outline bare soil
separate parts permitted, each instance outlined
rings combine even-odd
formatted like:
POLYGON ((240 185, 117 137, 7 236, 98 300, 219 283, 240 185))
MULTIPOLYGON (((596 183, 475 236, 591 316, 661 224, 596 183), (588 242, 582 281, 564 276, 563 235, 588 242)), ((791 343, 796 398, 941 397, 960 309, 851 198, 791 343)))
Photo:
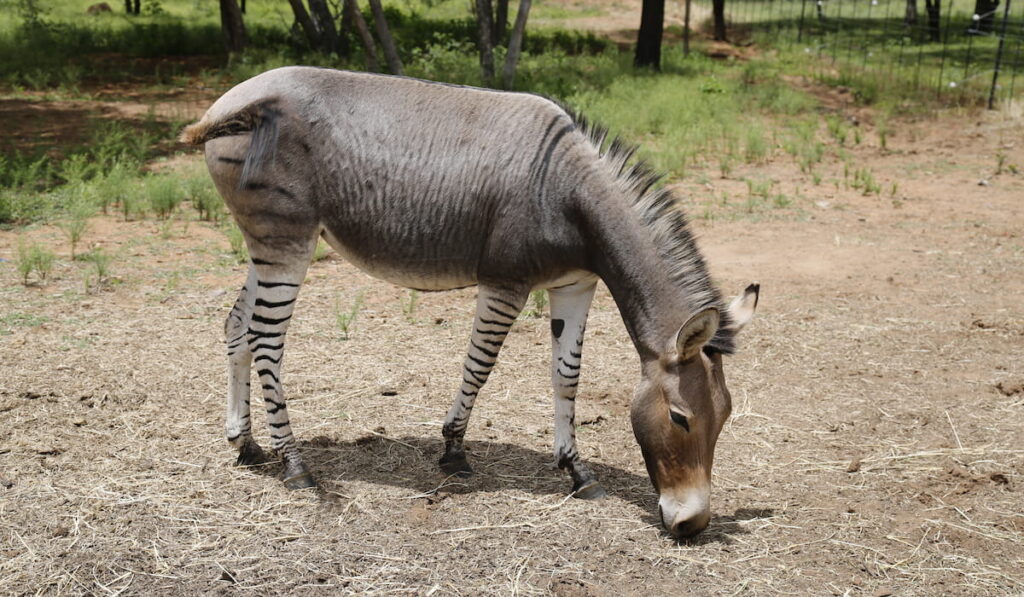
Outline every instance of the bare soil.
MULTIPOLYGON (((817 186, 779 150, 769 162, 679 186, 717 280, 731 293, 755 278, 763 284, 759 312, 726 367, 735 408, 717 447, 712 525, 693 542, 676 544, 658 527, 655 498, 627 420, 639 363, 612 301, 602 288, 591 315, 578 403, 579 446, 611 494, 596 503, 566 498, 571 482, 552 466, 547 319, 526 315, 516 327, 477 407, 467 436, 477 474, 468 480, 445 479, 437 467, 441 422, 456 386, 472 318, 474 290, 419 295, 412 308, 408 291, 371 279, 333 255, 312 265, 290 333, 285 377, 293 423, 321 489, 289 493, 273 476, 277 469, 238 469, 223 437, 224 369, 222 322, 245 275, 219 229, 182 213, 168 230, 156 222, 94 218, 85 242, 114 254, 110 277, 98 285, 91 264, 68 259, 67 243, 53 225, 0 233, 0 423, 0 593, 149 594, 546 594, 570 596, 699 594, 718 595, 1019 595, 1024 593, 1024 193, 1022 135, 1024 122, 1005 113, 950 113, 920 122, 894 123, 887 151, 878 146, 870 115, 833 96, 829 108, 858 118, 865 140, 848 150, 853 164, 871 169, 883 192, 868 197, 844 184, 844 164, 832 158, 820 167, 817 186), (19 239, 44 242, 61 257, 48 281, 22 287, 13 262, 19 239), (790 202, 754 202, 747 197, 745 178, 769 180, 790 202), (359 298, 363 304, 346 339, 335 322, 359 298)), ((259 414, 256 434, 267 445, 259 414)))

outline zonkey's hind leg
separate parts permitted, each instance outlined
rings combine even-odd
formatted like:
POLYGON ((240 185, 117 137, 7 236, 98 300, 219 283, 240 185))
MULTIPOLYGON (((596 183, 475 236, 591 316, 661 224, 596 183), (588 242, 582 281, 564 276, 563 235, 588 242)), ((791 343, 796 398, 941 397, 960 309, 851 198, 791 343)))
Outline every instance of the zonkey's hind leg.
POLYGON ((555 430, 554 454, 557 465, 570 473, 573 481, 572 494, 577 498, 594 499, 607 495, 594 475, 582 461, 577 450, 575 431, 575 402, 581 367, 583 340, 587 317, 594 294, 596 284, 590 280, 549 291, 551 316, 552 346, 552 383, 554 392, 555 430))
POLYGON ((496 362, 500 350, 509 331, 522 309, 529 295, 528 290, 513 290, 484 286, 479 286, 474 325, 462 372, 462 382, 446 418, 442 431, 445 442, 445 451, 439 462, 442 469, 448 475, 469 476, 472 472, 465 453, 463 439, 474 403, 496 362))
POLYGON ((262 464, 268 461, 268 457, 251 436, 250 389, 250 371, 252 356, 247 339, 247 334, 256 295, 256 272, 254 267, 250 267, 248 278, 225 322, 228 364, 228 388, 226 421, 225 426, 227 440, 239 451, 236 466, 248 466, 262 464))
POLYGON ((266 245, 247 233, 246 238, 253 264, 255 296, 252 300, 252 312, 246 332, 246 343, 259 378, 266 410, 272 449, 283 461, 282 480, 288 489, 300 489, 315 486, 315 480, 300 456, 291 427, 282 382, 281 371, 286 335, 298 293, 309 265, 315 243, 315 236, 301 237, 287 244, 266 245))

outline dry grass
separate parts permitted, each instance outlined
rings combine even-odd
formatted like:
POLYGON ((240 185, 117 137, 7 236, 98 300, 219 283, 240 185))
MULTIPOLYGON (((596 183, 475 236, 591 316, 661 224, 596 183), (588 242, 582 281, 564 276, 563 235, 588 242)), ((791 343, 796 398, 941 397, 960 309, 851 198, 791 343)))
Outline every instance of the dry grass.
MULTIPOLYGON (((998 135, 987 129, 959 149, 957 168, 938 168, 957 122, 918 125, 914 154, 862 155, 880 177, 898 178, 906 198, 897 209, 886 199, 812 186, 793 208, 754 223, 727 217, 697 222, 713 267, 728 290, 756 276, 764 286, 761 309, 727 368, 736 409, 718 444, 712 526, 693 543, 675 544, 656 526, 656 500, 628 425, 628 404, 638 371, 635 355, 607 292, 599 294, 588 330, 578 415, 580 447, 611 494, 595 504, 565 498, 570 482, 552 466, 546 319, 526 318, 518 324, 476 409, 468 436, 477 475, 469 480, 443 478, 435 463, 441 449, 439 429, 458 375, 473 311, 473 290, 420 296, 414 313, 403 313, 404 291, 370 279, 334 257, 313 264, 292 328, 285 373, 293 421, 321 489, 288 493, 268 470, 236 470, 222 432, 223 384, 221 322, 244 275, 231 261, 222 235, 197 222, 163 240, 146 224, 95 220, 85 244, 103 243, 116 279, 102 289, 84 293, 85 265, 64 260, 48 285, 22 288, 10 261, 0 262, 0 358, 5 376, 0 400, 0 592, 57 594, 250 593, 658 595, 662 594, 1007 595, 1024 593, 1024 446, 1024 367, 1024 252, 1019 177, 1005 175, 984 189, 975 185, 998 135), (334 312, 362 295, 363 307, 346 341, 335 325, 334 312)), ((797 176, 795 167, 767 164, 758 173, 788 181, 797 176)), ((59 232, 42 226, 29 236, 60 248, 59 232)), ((0 231, 0 257, 11 257, 17 236, 0 231)))

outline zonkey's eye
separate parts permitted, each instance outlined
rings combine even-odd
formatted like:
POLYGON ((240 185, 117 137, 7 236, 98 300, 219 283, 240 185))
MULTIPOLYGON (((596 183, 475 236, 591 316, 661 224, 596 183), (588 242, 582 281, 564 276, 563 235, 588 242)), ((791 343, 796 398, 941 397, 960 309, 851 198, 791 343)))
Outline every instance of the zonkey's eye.
POLYGON ((674 423, 684 428, 688 433, 690 430, 689 424, 687 418, 687 417, 681 414, 674 411, 670 411, 671 418, 674 423))

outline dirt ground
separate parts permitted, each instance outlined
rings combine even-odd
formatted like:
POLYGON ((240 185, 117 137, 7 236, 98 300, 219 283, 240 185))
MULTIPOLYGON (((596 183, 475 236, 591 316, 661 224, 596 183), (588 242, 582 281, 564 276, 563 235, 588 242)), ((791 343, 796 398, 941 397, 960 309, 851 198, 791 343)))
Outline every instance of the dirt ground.
MULTIPOLYGON (((1024 178, 1024 121, 1008 112, 956 113, 894 125, 888 151, 878 147, 869 116, 833 97, 825 107, 858 117, 866 141, 846 151, 881 182, 883 192, 869 197, 842 184, 844 164, 833 159, 819 168, 824 180, 816 186, 781 151, 768 163, 678 185, 717 280, 730 294, 756 278, 763 286, 759 311, 725 369, 735 404, 716 451, 712 525, 694 541, 677 545, 656 523, 656 500, 628 423, 628 405, 639 373, 638 360, 607 290, 600 291, 590 318, 578 404, 579 446, 611 494, 597 503, 566 499, 570 481, 552 466, 547 319, 529 316, 519 321, 475 410, 467 436, 477 474, 468 480, 446 480, 437 468, 441 423, 456 385, 473 314, 473 290, 418 295, 372 279, 333 255, 312 265, 290 332, 285 378, 292 421, 321 490, 289 493, 268 470, 238 469, 223 437, 224 369, 222 322, 244 277, 220 229, 181 217, 172 226, 97 217, 84 242, 114 255, 111 280, 85 288, 91 265, 70 260, 60 231, 51 225, 0 233, 0 423, 0 594, 549 594, 565 596, 660 595, 1024 595, 1024 178), (19 237, 45 242, 61 256, 48 282, 22 287, 12 263, 19 237), (771 179, 790 204, 748 205, 744 178, 771 179), (359 298, 363 304, 347 340, 335 323, 359 298)), ((257 438, 268 439, 257 414, 257 438)))

